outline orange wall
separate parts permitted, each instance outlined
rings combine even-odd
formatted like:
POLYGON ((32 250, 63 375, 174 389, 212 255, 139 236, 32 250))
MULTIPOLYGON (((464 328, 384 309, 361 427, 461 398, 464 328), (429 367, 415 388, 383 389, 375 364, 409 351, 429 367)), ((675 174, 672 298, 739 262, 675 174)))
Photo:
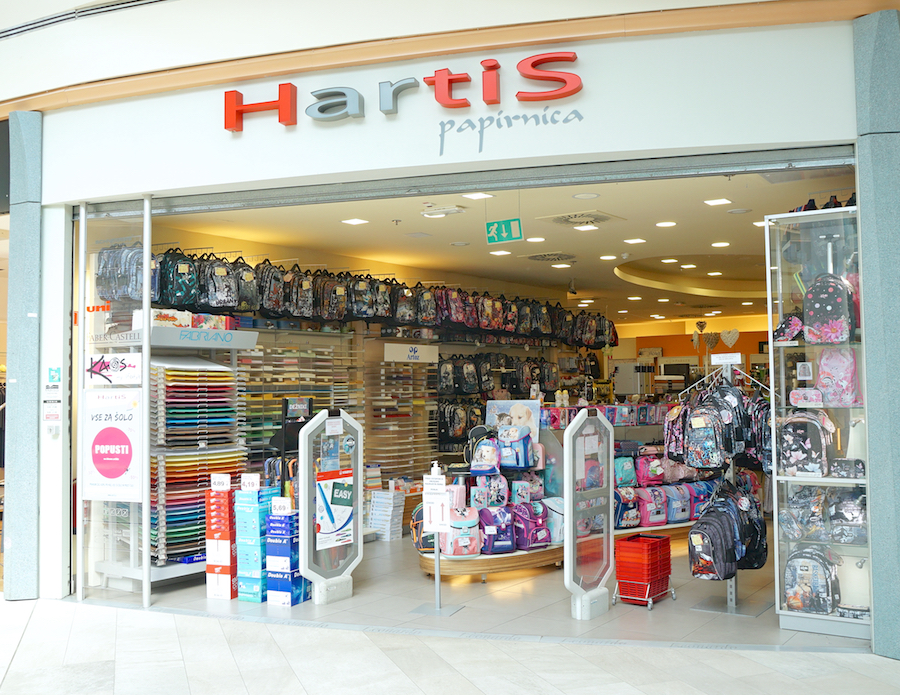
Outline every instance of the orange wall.
MULTIPOLYGON (((676 335, 674 336, 660 336, 640 337, 636 338, 636 345, 637 351, 643 348, 661 347, 663 351, 663 357, 688 356, 703 356, 708 352, 701 336, 700 351, 695 350, 690 335, 676 335)), ((726 346, 721 340, 711 352, 716 353, 724 353, 739 352, 743 355, 759 354, 759 343, 767 341, 767 331, 753 331, 745 333, 741 333, 736 343, 731 347, 726 346)))

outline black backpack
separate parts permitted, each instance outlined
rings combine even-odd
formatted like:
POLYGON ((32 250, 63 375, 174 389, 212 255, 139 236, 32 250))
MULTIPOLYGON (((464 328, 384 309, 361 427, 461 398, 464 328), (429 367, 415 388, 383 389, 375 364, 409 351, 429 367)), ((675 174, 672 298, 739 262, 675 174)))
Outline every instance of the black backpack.
POLYGON ((839 276, 829 274, 821 274, 804 293, 803 307, 804 337, 807 344, 838 344, 847 342, 852 338, 856 325, 856 320, 852 286, 839 276))
POLYGON ((233 268, 227 261, 210 254, 200 259, 198 263, 199 287, 197 304, 199 308, 222 311, 234 310, 238 303, 238 287, 237 278, 233 268))
POLYGON ((841 601, 840 583, 837 574, 837 566, 842 564, 842 558, 828 549, 813 545, 801 544, 790 553, 785 566, 783 578, 783 608, 793 611, 826 615, 832 613, 841 601))
POLYGON ((391 283, 385 281, 373 280, 374 304, 374 319, 389 319, 393 317, 392 300, 392 288, 391 283))
POLYGON ((434 289, 424 287, 420 282, 413 289, 416 302, 416 324, 429 327, 437 326, 439 322, 437 302, 434 289))
POLYGON ((454 362, 452 358, 440 358, 438 365, 438 383, 437 390, 439 395, 453 395, 456 391, 454 373, 454 362))
POLYGON ((733 522, 728 512, 710 506, 692 527, 688 535, 689 557, 692 575, 696 578, 711 580, 726 580, 734 577, 737 569, 737 558, 735 552, 733 522))
POLYGON ((255 267, 260 305, 260 313, 269 318, 278 318, 284 315, 284 270, 273 265, 267 258, 255 267))
POLYGON ((475 361, 479 376, 480 382, 480 392, 485 393, 489 393, 495 389, 495 382, 491 358, 490 354, 476 355, 475 361))
POLYGON ((369 276, 365 277, 353 277, 349 284, 350 300, 348 311, 348 316, 354 318, 368 321, 374 318, 376 314, 375 299, 376 299, 375 286, 376 282, 369 276))
POLYGON ((417 323, 417 303, 415 293, 403 283, 397 283, 392 288, 392 314, 393 322, 398 325, 411 325, 417 323))
POLYGON ((475 394, 480 392, 481 388, 481 382, 476 364, 472 358, 463 356, 458 356, 453 360, 454 368, 454 379, 456 386, 456 393, 461 394, 475 394))
POLYGON ((195 261, 179 249, 170 249, 163 254, 160 263, 160 302, 174 308, 190 306, 194 306, 198 300, 199 280, 195 261))
POLYGON ((258 311, 260 307, 258 286, 255 271, 241 256, 232 263, 232 268, 236 279, 237 289, 237 300, 236 311, 243 312, 251 312, 258 311))

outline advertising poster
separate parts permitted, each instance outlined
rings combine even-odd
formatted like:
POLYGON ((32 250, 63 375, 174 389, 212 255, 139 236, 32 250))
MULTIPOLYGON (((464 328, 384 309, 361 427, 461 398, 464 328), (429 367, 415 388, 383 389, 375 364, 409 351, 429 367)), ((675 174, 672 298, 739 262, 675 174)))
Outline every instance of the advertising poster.
POLYGON ((353 543, 353 468, 319 472, 316 477, 316 551, 353 543))
POLYGON ((141 502, 144 481, 142 423, 142 392, 140 388, 130 389, 93 389, 84 391, 84 440, 81 447, 83 459, 83 472, 82 495, 85 500, 133 502, 141 502))
POLYGON ((121 354, 96 354, 88 356, 86 362, 86 382, 88 386, 101 385, 140 385, 142 374, 142 355, 138 353, 123 353, 121 354))

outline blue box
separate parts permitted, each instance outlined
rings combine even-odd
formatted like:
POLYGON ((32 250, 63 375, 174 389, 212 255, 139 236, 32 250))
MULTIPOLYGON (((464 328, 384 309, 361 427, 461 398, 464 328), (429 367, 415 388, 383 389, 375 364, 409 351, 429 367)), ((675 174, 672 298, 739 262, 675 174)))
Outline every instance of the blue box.
POLYGON ((273 570, 280 572, 287 572, 299 569, 299 538, 268 536, 266 543, 266 551, 267 561, 273 570))
POLYGON ((265 602, 267 598, 267 577, 264 571, 262 576, 258 578, 238 577, 238 600, 260 603, 265 602))
POLYGON ((240 544, 236 544, 237 551, 236 555, 238 569, 243 565, 249 566, 262 564, 263 568, 265 565, 265 560, 267 553, 265 546, 260 547, 248 544, 244 545, 240 544))
POLYGON ((239 315, 234 317, 236 320, 238 328, 253 328, 254 318, 251 316, 245 316, 239 315))
POLYGON ((269 572, 268 583, 269 601, 275 605, 290 606, 299 604, 311 598, 312 583, 300 575, 299 570, 286 573, 269 572))

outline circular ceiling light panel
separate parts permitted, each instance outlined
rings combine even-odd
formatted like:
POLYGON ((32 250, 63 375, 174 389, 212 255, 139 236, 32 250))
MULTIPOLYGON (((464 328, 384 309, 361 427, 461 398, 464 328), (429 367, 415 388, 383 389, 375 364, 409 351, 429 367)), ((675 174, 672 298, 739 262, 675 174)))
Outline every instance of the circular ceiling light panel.
POLYGON ((676 222, 672 221, 664 221, 662 222, 656 223, 657 228, 658 227, 665 228, 672 227, 676 226, 676 222))
POLYGON ((599 194, 586 192, 584 193, 579 193, 572 196, 574 199, 583 200, 593 199, 599 197, 599 194))
POLYGON ((729 214, 744 214, 748 213, 752 211, 751 209, 745 209, 737 208, 735 209, 730 209, 726 212, 729 214))
POLYGON ((730 246, 730 242, 715 242, 711 244, 711 246, 717 248, 724 248, 730 246))
POLYGON ((455 242, 450 242, 451 247, 452 246, 459 247, 464 247, 469 245, 469 242, 466 242, 459 241, 455 242))

